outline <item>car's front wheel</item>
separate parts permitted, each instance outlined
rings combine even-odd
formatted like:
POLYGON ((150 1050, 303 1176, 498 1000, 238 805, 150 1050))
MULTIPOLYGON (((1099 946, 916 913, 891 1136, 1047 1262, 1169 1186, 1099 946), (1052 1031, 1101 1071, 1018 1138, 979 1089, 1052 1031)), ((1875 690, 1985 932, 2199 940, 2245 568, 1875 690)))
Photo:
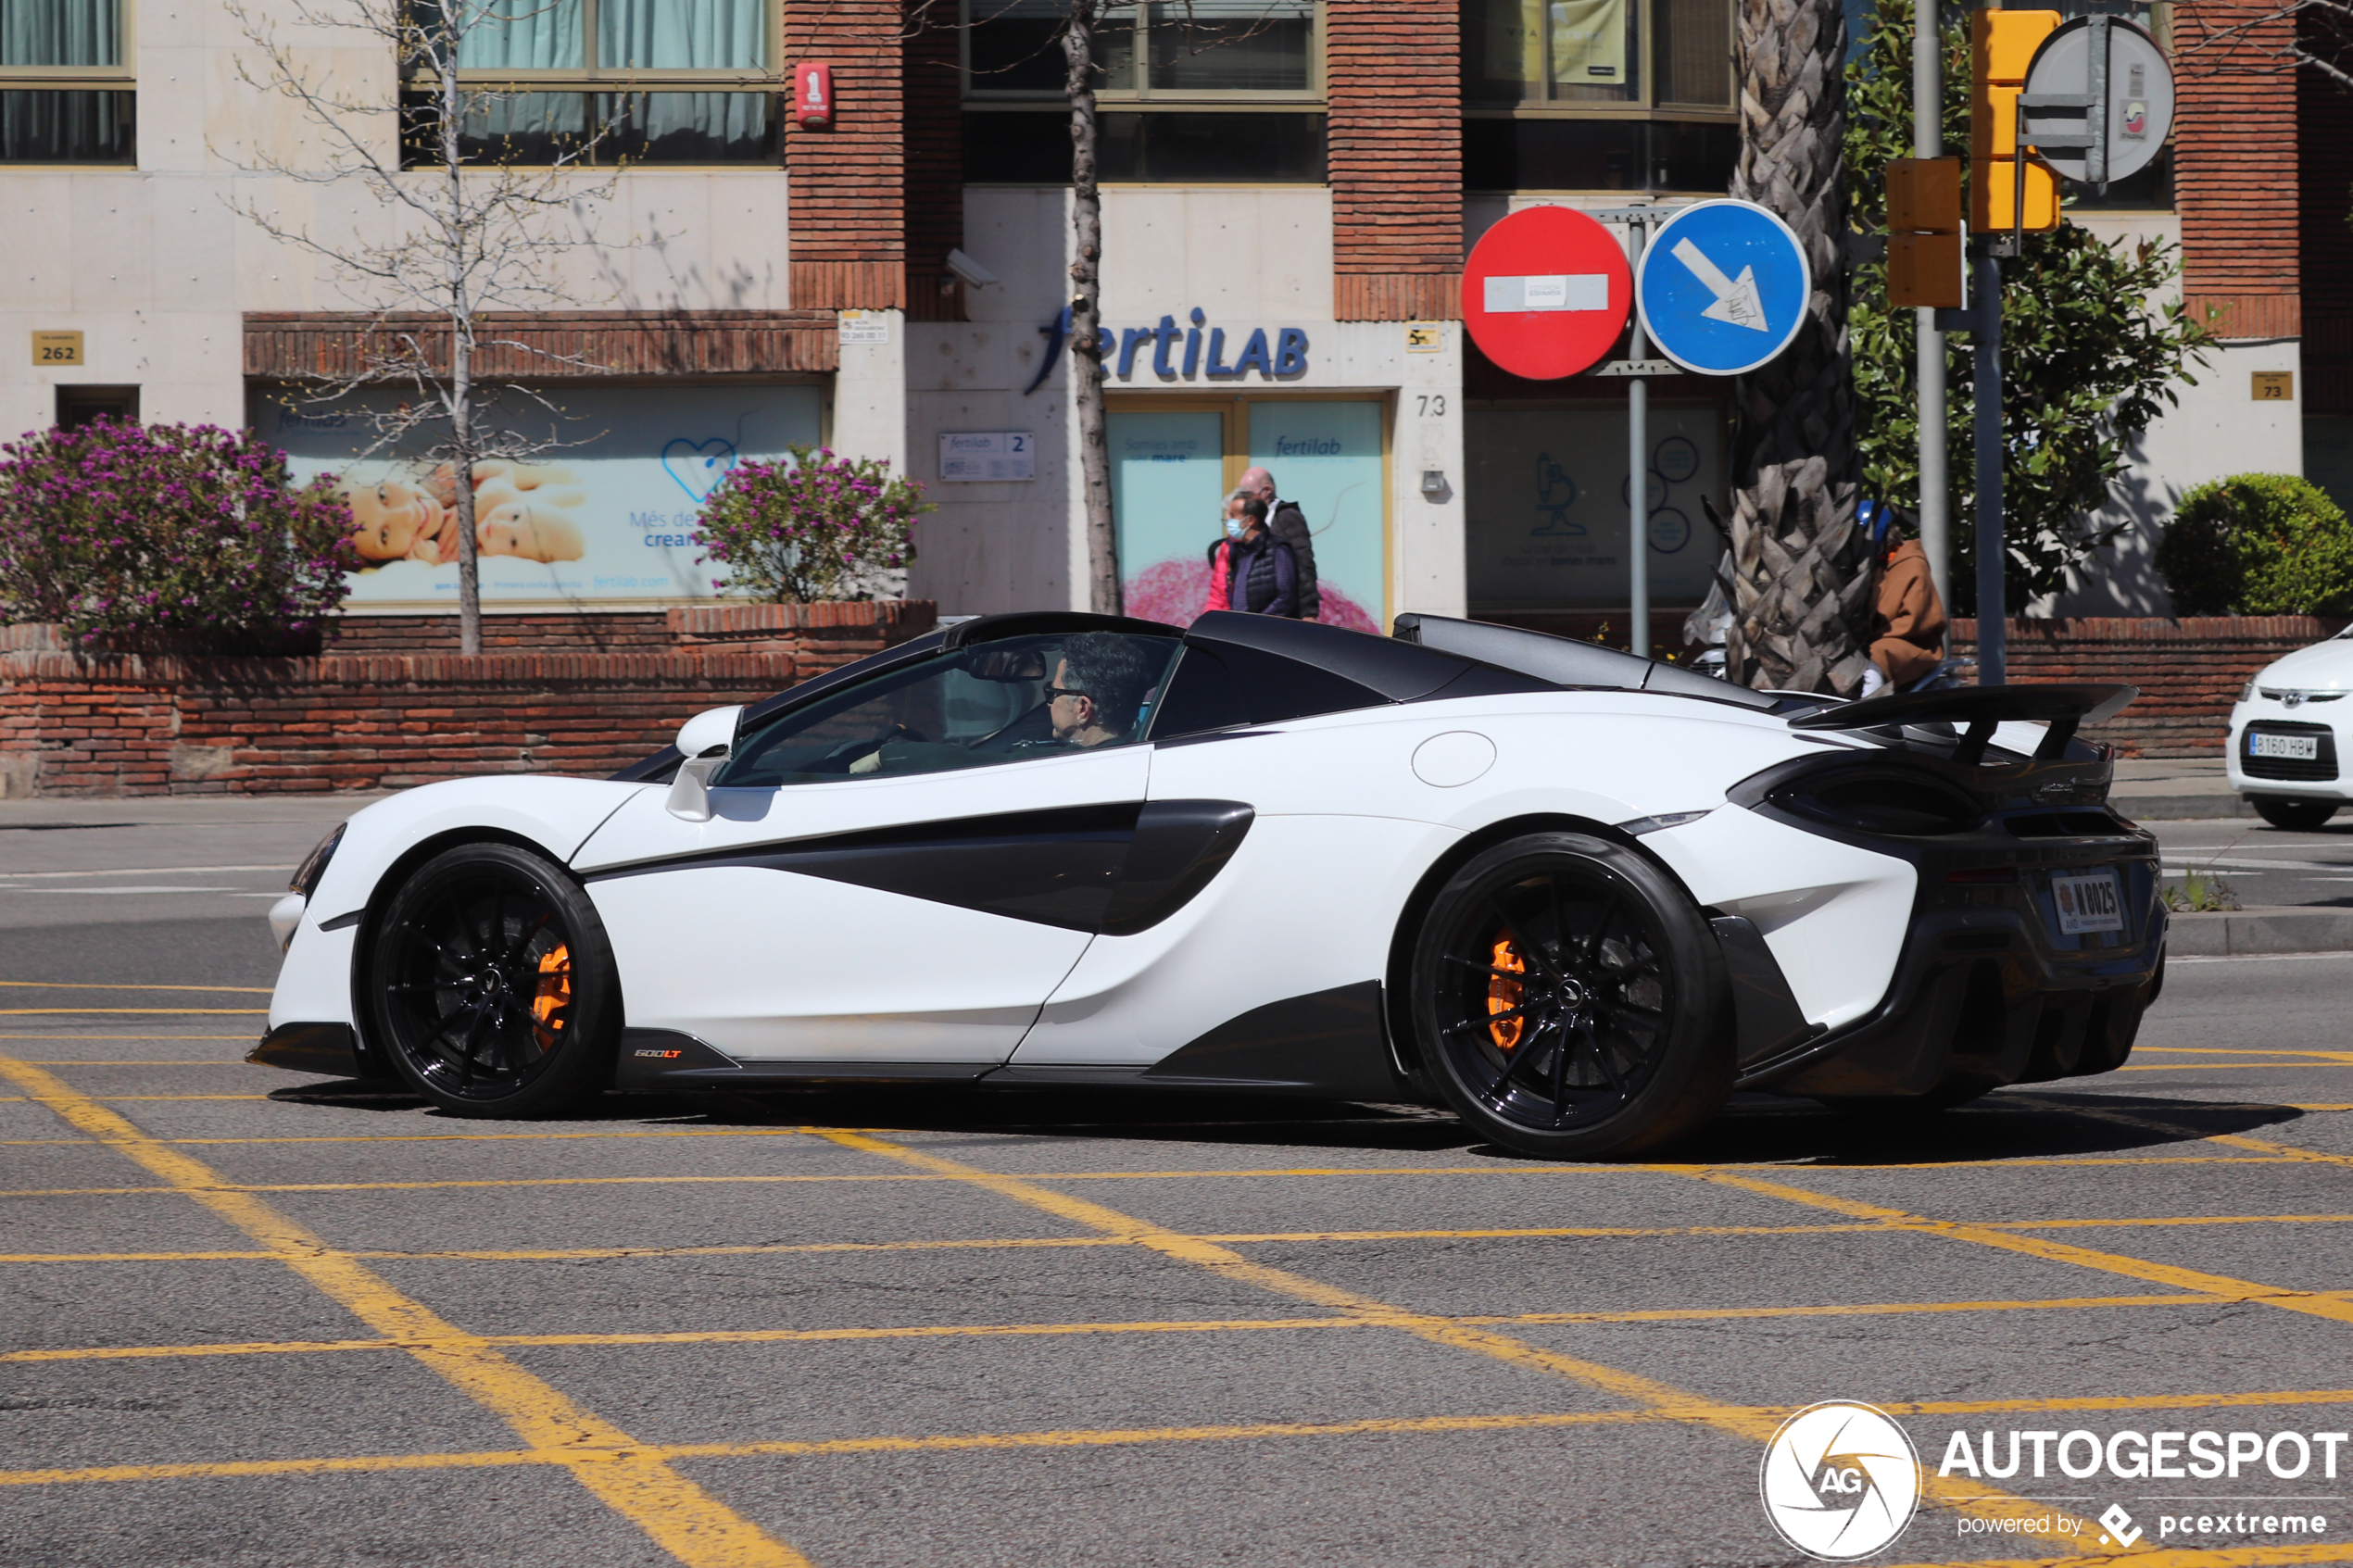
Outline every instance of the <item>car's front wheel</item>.
POLYGON ((2297 800, 2263 797, 2252 797, 2250 801, 2259 815, 2271 826, 2289 831, 2315 831, 2328 822, 2338 809, 2338 804, 2327 801, 2297 800))
POLYGON ((415 870, 371 924, 372 938, 362 989, 372 1039, 414 1088, 447 1110, 475 1116, 523 1116, 562 1109, 602 1086, 610 1073, 622 1010, 611 947, 595 909, 577 884, 548 859, 513 845, 483 842, 449 849, 415 870))
POLYGON ((1481 852, 1455 872, 1433 897, 1413 950, 1411 1013, 1421 1058, 1457 1112, 1487 1136, 1522 1152, 1555 1159, 1592 1159, 1653 1148, 1707 1121, 1730 1095, 1734 1064, 1721 953, 1697 909, 1669 875, 1626 846, 1581 834, 1545 833, 1516 838, 1481 852))

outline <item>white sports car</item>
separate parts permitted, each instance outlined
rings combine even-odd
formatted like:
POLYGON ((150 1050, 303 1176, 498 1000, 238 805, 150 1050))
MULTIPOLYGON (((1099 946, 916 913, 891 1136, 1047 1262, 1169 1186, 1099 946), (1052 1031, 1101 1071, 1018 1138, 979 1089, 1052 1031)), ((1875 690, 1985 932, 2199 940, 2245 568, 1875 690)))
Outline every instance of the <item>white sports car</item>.
POLYGON ((1390 638, 1271 618, 1214 612, 1189 627, 1049 612, 960 622, 753 705, 696 715, 672 748, 608 781, 511 775, 434 784, 367 807, 317 849, 271 918, 287 949, 258 1062, 400 1079, 454 1112, 535 1113, 598 1090, 878 1080, 1264 1090, 1449 1105, 1494 1141, 1545 1157, 1590 1157, 1651 1147, 1709 1118, 1737 1085, 1851 1104, 1951 1104, 1997 1086, 2117 1068, 2161 984, 2164 924, 2152 838, 2107 809, 2109 759, 2072 732, 2131 699, 2124 686, 1971 688, 1859 702, 1759 693, 1598 646, 1479 622, 1404 615, 1390 638))

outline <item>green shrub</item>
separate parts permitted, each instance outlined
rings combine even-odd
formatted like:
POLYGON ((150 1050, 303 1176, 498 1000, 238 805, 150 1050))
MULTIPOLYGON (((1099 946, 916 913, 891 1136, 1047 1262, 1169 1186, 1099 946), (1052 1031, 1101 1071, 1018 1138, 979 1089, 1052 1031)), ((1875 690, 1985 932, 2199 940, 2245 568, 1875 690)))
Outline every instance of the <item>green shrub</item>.
POLYGON ((128 634, 154 636, 201 651, 245 655, 296 651, 315 643, 321 621, 341 605, 357 558, 349 543, 350 514, 328 476, 296 484, 283 454, 251 434, 207 426, 120 423, 101 419, 74 431, 39 431, 0 448, 0 621, 58 622, 86 644, 128 634))
POLYGON ((912 532, 920 515, 935 509, 916 482, 889 475, 887 460, 841 458, 828 450, 794 445, 788 462, 739 461, 706 496, 698 538, 706 559, 727 567, 728 576, 712 580, 722 591, 772 603, 870 599, 915 557, 912 532))
POLYGON ((2296 476, 2257 473, 2232 476, 2188 491, 2158 546, 2155 561, 2171 590, 2177 615, 2293 615, 2353 613, 2353 524, 2322 490, 2296 476))

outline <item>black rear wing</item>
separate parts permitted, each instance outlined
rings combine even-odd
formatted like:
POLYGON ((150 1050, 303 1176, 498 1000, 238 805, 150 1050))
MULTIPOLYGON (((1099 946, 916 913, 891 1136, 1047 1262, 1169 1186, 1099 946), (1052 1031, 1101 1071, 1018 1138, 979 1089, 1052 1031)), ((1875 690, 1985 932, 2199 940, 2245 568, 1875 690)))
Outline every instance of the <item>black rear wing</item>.
POLYGON ((1792 717, 1787 725, 1795 730, 1864 730, 1940 723, 1967 726, 1952 760, 1965 767, 1980 763, 1998 724, 2007 721, 2045 721, 2049 727, 2033 755, 2039 760, 2060 759, 2081 725, 2108 719, 2139 696, 2138 688, 2121 684, 2069 684, 1963 687, 1919 693, 1889 693, 1792 717))

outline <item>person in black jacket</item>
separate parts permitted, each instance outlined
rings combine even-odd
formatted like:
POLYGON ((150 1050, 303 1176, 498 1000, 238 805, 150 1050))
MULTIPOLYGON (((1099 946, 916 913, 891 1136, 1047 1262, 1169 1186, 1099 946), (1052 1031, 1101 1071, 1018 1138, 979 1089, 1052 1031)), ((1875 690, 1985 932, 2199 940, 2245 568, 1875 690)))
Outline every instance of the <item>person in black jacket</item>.
POLYGON ((1265 506, 1267 525, 1273 535, 1291 550, 1295 569, 1297 618, 1311 621, 1320 618, 1320 595, 1312 533, 1299 504, 1277 497, 1276 483, 1268 469, 1253 466, 1243 472, 1239 484, 1242 494, 1257 496, 1265 506))
POLYGON ((1214 577, 1222 577, 1226 590, 1226 607, 1237 611, 1298 618, 1298 574, 1293 552, 1268 529, 1266 504, 1254 495, 1238 494, 1231 502, 1226 525, 1228 537, 1211 546, 1210 556, 1214 577))

